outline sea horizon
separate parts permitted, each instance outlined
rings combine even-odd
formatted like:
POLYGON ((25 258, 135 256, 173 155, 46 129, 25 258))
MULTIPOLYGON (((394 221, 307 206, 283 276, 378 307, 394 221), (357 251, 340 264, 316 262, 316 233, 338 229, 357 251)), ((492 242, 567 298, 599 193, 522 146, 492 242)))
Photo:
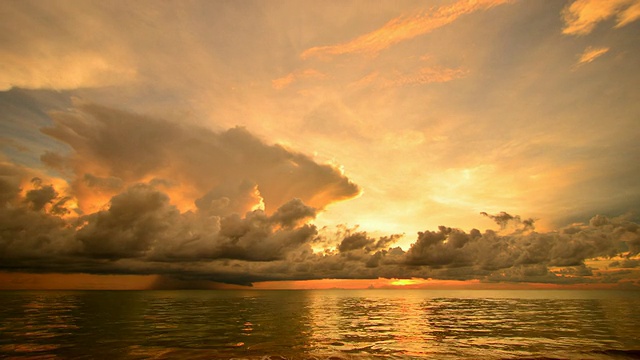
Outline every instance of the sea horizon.
POLYGON ((397 359, 572 360, 640 359, 640 15, 640 0, 355 0, 333 1, 293 0, 155 0, 0 0, 0 359, 12 360, 105 359, 111 360, 184 359, 303 360, 397 359))
POLYGON ((0 357, 25 358, 80 358, 107 357, 130 359, 166 358, 307 359, 462 359, 475 358, 498 359, 633 359, 640 355, 640 332, 635 328, 640 319, 640 300, 635 291, 621 290, 580 291, 548 290, 482 290, 366 289, 354 290, 340 289, 200 290, 0 290, 0 329, 4 335, 0 343, 0 357))

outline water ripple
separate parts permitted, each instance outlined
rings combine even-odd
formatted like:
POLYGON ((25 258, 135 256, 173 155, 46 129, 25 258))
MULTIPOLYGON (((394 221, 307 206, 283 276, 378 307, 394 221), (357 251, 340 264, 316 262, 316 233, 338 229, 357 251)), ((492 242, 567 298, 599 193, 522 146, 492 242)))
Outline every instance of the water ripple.
POLYGON ((533 294, 529 293, 468 293, 463 296, 457 293, 413 291, 184 291, 130 292, 89 291, 85 292, 0 292, 0 357, 39 359, 74 358, 160 359, 171 358, 303 359, 416 358, 450 359, 467 358, 503 359, 588 359, 637 358, 640 353, 640 332, 636 329, 640 319, 640 297, 628 293, 603 295, 594 292, 570 298, 564 293, 533 294))

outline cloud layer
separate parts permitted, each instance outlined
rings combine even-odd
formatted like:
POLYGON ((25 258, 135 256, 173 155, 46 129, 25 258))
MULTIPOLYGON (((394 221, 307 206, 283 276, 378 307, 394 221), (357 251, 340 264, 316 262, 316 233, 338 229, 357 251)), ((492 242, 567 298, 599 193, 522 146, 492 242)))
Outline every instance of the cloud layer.
POLYGON ((73 179, 67 188, 59 188, 32 174, 28 169, 6 162, 1 164, 0 191, 0 269, 12 271, 110 274, 161 274, 191 280, 204 280, 247 285, 257 281, 278 280, 398 278, 473 279, 491 281, 567 283, 617 281, 615 269, 605 278, 587 266, 586 260, 601 257, 618 257, 612 268, 634 267, 640 248, 640 226, 626 218, 593 217, 588 224, 579 224, 551 233, 535 233, 534 221, 506 213, 492 214, 482 213, 499 224, 500 231, 464 230, 442 226, 436 231, 419 232, 416 239, 406 251, 395 245, 401 235, 372 237, 366 232, 344 227, 319 229, 312 223, 321 208, 335 201, 355 196, 359 190, 333 167, 317 164, 307 157, 276 146, 267 145, 239 127, 221 133, 84 103, 75 112, 53 113, 54 126, 42 131, 69 145, 71 151, 66 154, 48 154, 42 159, 73 179), (107 202, 95 210, 82 203, 108 196, 107 202), (190 201, 194 205, 182 211, 177 204, 190 201))
MULTIPOLYGON (((365 232, 319 230, 307 221, 314 218, 317 211, 294 198, 269 216, 262 210, 216 217, 202 211, 179 213, 166 194, 146 184, 137 184, 112 198, 107 209, 81 217, 63 218, 52 213, 57 196, 45 184, 21 197, 15 197, 16 188, 3 191, 3 197, 13 197, 2 209, 2 236, 0 240, 3 270, 46 272, 77 272, 103 274, 164 274, 186 279, 197 279, 248 285, 252 282, 271 280, 301 280, 331 278, 357 279, 368 278, 421 278, 521 282, 570 283, 617 281, 610 273, 607 280, 584 263, 589 258, 623 256, 625 260, 612 263, 612 268, 635 267, 634 257, 640 252, 640 225, 623 218, 593 217, 588 225, 575 225, 550 234, 530 231, 532 224, 513 223, 515 231, 508 233, 472 230, 468 232, 442 226, 436 231, 420 232, 408 251, 392 246, 399 236, 372 238, 365 232), (321 243, 328 248, 315 253, 313 247, 321 243)), ((495 215, 502 227, 507 214, 495 215)))

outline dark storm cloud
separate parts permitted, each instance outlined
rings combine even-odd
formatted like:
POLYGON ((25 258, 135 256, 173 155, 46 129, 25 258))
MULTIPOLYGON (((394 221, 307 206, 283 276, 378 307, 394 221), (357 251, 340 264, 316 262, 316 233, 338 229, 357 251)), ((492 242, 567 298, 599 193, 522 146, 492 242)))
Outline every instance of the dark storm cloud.
POLYGON ((36 177, 32 179, 32 183, 34 184, 36 188, 27 192, 25 196, 25 200, 30 206, 33 210, 37 211, 42 210, 44 206, 52 202, 58 195, 52 185, 46 185, 44 186, 41 184, 42 180, 36 177))
POLYGON ((314 226, 305 224, 298 225, 297 221, 308 217, 313 210, 295 199, 284 205, 270 217, 261 210, 250 211, 243 216, 236 213, 220 217, 202 213, 189 212, 182 214, 170 203, 167 195, 147 185, 139 184, 114 197, 108 210, 82 217, 83 227, 76 233, 75 238, 82 246, 81 252, 76 255, 100 259, 119 259, 136 258, 144 261, 157 262, 205 261, 218 259, 252 261, 272 261, 284 259, 288 253, 310 242, 311 238, 317 234, 314 226))
POLYGON ((97 258, 115 259, 141 256, 148 252, 155 241, 162 241, 172 225, 177 225, 179 213, 174 207, 170 205, 168 196, 145 185, 137 185, 112 198, 110 206, 108 210, 98 212, 81 218, 84 225, 76 234, 76 238, 83 246, 82 254, 97 258))
MULTIPOLYGON (((255 210, 243 216, 233 214, 223 217, 212 217, 205 213, 180 212, 170 203, 167 195, 146 184, 137 184, 112 198, 108 209, 76 218, 63 218, 52 212, 56 205, 47 200, 48 206, 37 207, 18 196, 1 208, 0 243, 2 262, 4 269, 20 269, 32 271, 42 271, 106 273, 197 273, 189 269, 202 267, 191 263, 201 263, 215 260, 270 261, 282 260, 296 250, 310 252, 308 245, 317 232, 313 225, 298 223, 313 214, 314 210, 295 199, 284 205, 270 217, 261 210, 255 210)), ((42 189, 48 189, 50 185, 42 185, 42 189)), ((238 275, 228 274, 232 279, 238 275)))
MULTIPOLYGON (((25 199, 18 199, 18 202, 5 202, 0 210, 0 256, 2 267, 9 269, 16 267, 22 268, 25 264, 31 270, 39 270, 51 261, 55 261, 79 249, 73 241, 75 233, 73 225, 57 216, 43 211, 37 211, 26 203, 25 199)), ((69 265, 73 267, 74 263, 69 265)))

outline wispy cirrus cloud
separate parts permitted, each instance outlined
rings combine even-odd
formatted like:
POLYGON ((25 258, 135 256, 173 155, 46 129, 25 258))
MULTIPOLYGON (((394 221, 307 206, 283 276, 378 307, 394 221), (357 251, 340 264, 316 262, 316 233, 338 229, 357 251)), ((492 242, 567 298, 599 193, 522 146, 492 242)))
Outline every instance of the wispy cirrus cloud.
POLYGON ((314 69, 306 69, 292 72, 282 77, 272 80, 272 87, 277 90, 283 89, 296 82, 300 80, 307 79, 320 79, 325 77, 326 75, 314 69))
POLYGON ((300 56, 304 59, 316 56, 329 56, 353 53, 362 53, 375 54, 393 45, 427 33, 453 22, 461 16, 477 11, 487 9, 502 4, 510 2, 510 0, 462 0, 453 4, 417 13, 413 15, 394 18, 378 29, 347 42, 335 45, 313 47, 304 51, 300 56))
POLYGON ((640 18, 640 0, 609 0, 605 1, 599 0, 577 0, 563 9, 563 17, 566 24, 562 33, 572 35, 585 35, 590 33, 598 23, 605 21, 615 16, 616 18, 616 28, 622 27, 640 18))
POLYGON ((416 85, 434 83, 440 83, 447 82, 464 77, 469 72, 465 69, 461 68, 449 68, 439 67, 424 67, 413 73, 407 74, 401 74, 394 78, 385 81, 383 86, 397 86, 416 85))
POLYGON ((374 71, 348 85, 353 88, 367 87, 384 88, 389 88, 429 84, 434 83, 442 83, 451 81, 465 77, 469 72, 466 68, 450 68, 439 66, 425 66, 415 71, 409 72, 389 72, 384 74, 379 71, 374 71))
POLYGON ((597 58, 603 55, 609 51, 609 48, 605 47, 594 47, 588 46, 584 51, 580 56, 580 57, 577 64, 575 65, 581 65, 589 63, 593 61, 597 58))

